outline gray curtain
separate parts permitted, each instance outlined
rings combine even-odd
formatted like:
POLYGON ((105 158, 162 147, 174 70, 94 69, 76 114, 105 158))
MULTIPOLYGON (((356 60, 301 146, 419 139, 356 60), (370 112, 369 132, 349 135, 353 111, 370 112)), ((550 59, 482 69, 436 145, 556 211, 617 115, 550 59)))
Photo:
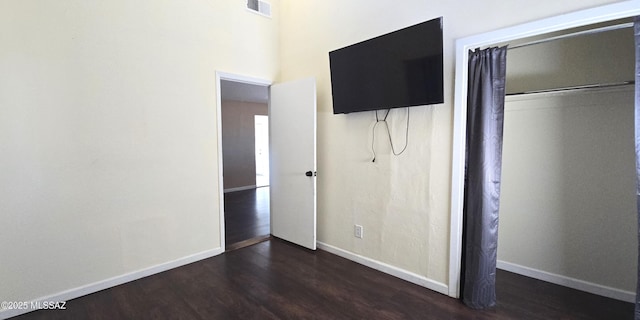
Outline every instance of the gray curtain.
MULTIPOLYGON (((638 211, 638 234, 639 248, 640 248, 640 17, 635 17, 634 22, 634 32, 636 53, 635 86, 635 140, 636 166, 637 190, 636 188, 638 211)), ((636 293, 635 316, 635 320, 640 320, 640 249, 639 249, 638 256, 638 279, 636 293)))
POLYGON ((506 59, 507 47, 471 51, 469 59, 469 77, 467 107, 466 165, 463 218, 464 227, 463 236, 463 253, 461 281, 462 287, 462 300, 467 306, 477 309, 489 308, 496 304, 495 286, 498 230, 498 217, 502 155, 506 59))

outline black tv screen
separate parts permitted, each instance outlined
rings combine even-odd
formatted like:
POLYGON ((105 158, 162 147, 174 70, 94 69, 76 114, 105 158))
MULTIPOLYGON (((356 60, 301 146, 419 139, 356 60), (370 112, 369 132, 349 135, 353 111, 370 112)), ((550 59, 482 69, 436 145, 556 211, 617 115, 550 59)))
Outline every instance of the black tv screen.
POLYGON ((368 40, 329 52, 334 114, 443 103, 443 44, 442 17, 440 17, 368 40))

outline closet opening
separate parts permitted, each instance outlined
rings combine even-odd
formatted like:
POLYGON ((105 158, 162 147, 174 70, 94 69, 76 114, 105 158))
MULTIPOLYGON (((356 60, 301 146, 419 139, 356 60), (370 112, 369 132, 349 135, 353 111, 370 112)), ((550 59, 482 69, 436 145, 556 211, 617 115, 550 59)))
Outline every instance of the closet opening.
MULTIPOLYGON (((521 116, 530 109, 536 112, 550 113, 541 117, 541 123, 548 125, 555 124, 557 128, 539 132, 538 135, 547 137, 557 144, 556 148, 560 155, 555 157, 571 159, 570 165, 562 164, 555 167, 565 168, 562 174, 569 170, 580 172, 586 164, 579 164, 576 160, 585 158, 599 167, 606 163, 604 171, 611 173, 612 160, 590 156, 580 148, 594 149, 592 142, 605 141, 604 148, 597 149, 598 155, 616 152, 605 149, 617 144, 623 147, 624 141, 613 141, 625 139, 602 128, 606 122, 611 126, 626 126, 617 124, 629 120, 628 114, 616 115, 614 120, 605 120, 603 116, 611 116, 612 111, 601 110, 601 115, 596 122, 587 118, 596 115, 592 112, 575 110, 598 105, 596 97, 604 100, 605 108, 613 108, 618 102, 614 99, 625 100, 622 96, 632 91, 634 67, 625 70, 631 72, 630 79, 619 80, 609 74, 594 72, 597 66, 589 65, 582 74, 570 73, 569 77, 559 76, 548 77, 550 70, 557 70, 575 63, 583 62, 583 58, 603 48, 613 49, 602 45, 582 51, 582 56, 573 56, 564 48, 560 48, 558 44, 553 44, 557 57, 545 64, 534 67, 532 63, 518 69, 509 65, 518 50, 558 42, 543 40, 569 33, 574 33, 596 28, 602 28, 617 24, 629 24, 629 18, 640 14, 640 10, 628 4, 619 4, 592 9, 530 23, 489 33, 461 39, 457 42, 457 65, 466 67, 468 60, 468 51, 477 48, 497 46, 507 43, 516 48, 509 50, 507 57, 507 91, 509 95, 505 112, 505 149, 512 144, 517 149, 523 148, 520 143, 507 142, 509 131, 509 113, 518 115, 529 123, 537 123, 531 117, 521 116), (577 122, 578 132, 560 132, 571 126, 575 127, 577 122), (566 84, 565 80, 570 77, 579 78, 580 82, 566 84), (552 108, 544 105, 566 104, 570 106, 552 108), (572 110, 580 115, 561 114, 568 110, 572 110), (593 132, 604 134, 604 136, 584 136, 593 132), (567 155, 571 149, 578 149, 575 155, 567 155), (562 124, 566 120, 572 120, 574 124, 562 124), (540 44, 529 44, 538 40, 540 44), (552 102, 540 101, 535 100, 552 100, 552 102), (534 106, 522 106, 527 103, 534 106), (519 42, 527 45, 518 46, 519 42), (596 75, 601 78, 593 80, 596 75), (577 101, 565 102, 572 99, 577 101), (548 109, 557 110, 552 112, 548 109)), ((462 226, 462 204, 464 185, 464 158, 466 127, 466 100, 468 75, 466 68, 458 68, 456 72, 456 84, 454 116, 454 140, 452 186, 451 252, 450 257, 450 296, 458 297, 460 293, 460 262, 462 226)), ((606 181, 591 177, 595 183, 574 183, 578 177, 564 177, 564 183, 584 191, 589 191, 590 186, 602 186, 606 181)), ((630 302, 635 296, 635 288, 619 288, 613 294, 604 292, 595 292, 630 302)), ((579 217, 545 225, 538 233, 571 223, 578 225, 583 223, 585 217, 579 217)), ((637 240, 634 236, 631 242, 635 249, 625 253, 634 261, 630 271, 633 275, 632 285, 635 286, 637 240)), ((507 232, 502 230, 505 210, 508 205, 503 205, 501 198, 500 219, 501 229, 498 250, 498 261, 502 259, 502 236, 507 232)), ((502 169, 508 171, 522 172, 520 158, 511 165, 512 169, 502 169)), ((529 190, 525 181, 521 193, 533 199, 533 185, 529 190)), ((612 218, 605 206, 600 208, 603 213, 598 217, 599 221, 612 218)), ((560 245, 562 253, 583 250, 569 245, 560 245)), ((631 143, 626 150, 632 154, 632 167, 631 172, 635 172, 634 166, 633 139, 630 135, 631 143)), ((593 206, 577 200, 571 200, 572 204, 582 205, 581 213, 593 206)), ((608 192, 608 188, 600 188, 602 195, 609 193, 617 200, 621 199, 618 192, 608 192)), ((635 209, 635 198, 631 198, 631 207, 633 211, 628 214, 634 217, 638 213, 635 209)), ((508 184, 508 180, 503 180, 501 188, 504 197, 508 184)), ((563 271, 570 270, 572 261, 564 261, 563 271)), ((534 203, 546 205, 546 200, 538 197, 534 203)), ((571 231, 567 231, 565 236, 572 237, 577 235, 571 231)), ((547 171, 558 170, 554 167, 543 166, 547 171)), ((633 182, 629 191, 633 194, 636 189, 633 182)), ((508 157, 504 157, 503 168, 507 166, 508 157)), ((531 157, 542 153, 535 152, 525 161, 531 161, 531 157)), ((604 281, 610 281, 609 274, 605 274, 604 281)), ((566 41, 573 41, 576 37, 566 37, 566 41)), ((618 154, 617 161, 623 158, 630 158, 618 154)), ((614 68, 620 67, 618 61, 614 61, 614 68)), ((629 43, 633 44, 633 36, 629 36, 629 43)), ((598 290, 603 289, 606 285, 596 286, 598 290)), ((629 227, 637 228, 637 221, 629 227)), ((538 214, 543 209, 531 210, 538 214)), ((526 231, 531 232, 536 229, 529 227, 526 231)), ((558 192, 557 197, 561 198, 564 194, 558 192)), ((562 281, 572 277, 562 276, 562 281)), ((578 288, 587 292, 590 288, 578 288)), ((529 247, 538 245, 529 242, 529 247)), ((631 49, 629 54, 633 55, 635 50, 631 49)), ((521 182, 522 178, 511 179, 521 182)), ((542 59, 536 56, 529 59, 542 59)), ((604 32, 592 33, 586 34, 600 34, 604 32)), ((585 275, 581 273, 576 279, 585 275)), ((623 30, 629 28, 613 28, 623 30)), ((560 175, 550 175, 556 178, 560 175)), ((596 280, 602 281, 602 276, 596 280)))
POLYGON ((564 286, 633 303, 636 281, 637 257, 631 253, 637 252, 634 132, 634 78, 635 56, 633 30, 628 23, 614 23, 614 28, 602 27, 570 33, 511 47, 507 54, 506 85, 507 96, 505 101, 498 241, 498 268, 564 286))

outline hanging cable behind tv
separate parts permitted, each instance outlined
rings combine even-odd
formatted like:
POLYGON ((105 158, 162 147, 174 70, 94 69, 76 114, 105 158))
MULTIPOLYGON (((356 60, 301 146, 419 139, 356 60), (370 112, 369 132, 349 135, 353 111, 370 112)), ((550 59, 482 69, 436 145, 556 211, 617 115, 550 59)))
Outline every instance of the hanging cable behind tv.
POLYGON ((379 114, 377 109, 375 112, 376 121, 372 129, 372 139, 371 150, 373 155, 372 162, 376 162, 375 141, 375 131, 379 123, 383 123, 386 130, 389 141, 393 155, 398 156, 402 154, 406 149, 408 145, 409 122, 410 116, 410 112, 409 108, 406 108, 407 112, 406 120, 405 143, 404 147, 398 152, 396 152, 395 146, 394 146, 387 120, 390 113, 391 109, 387 109, 385 115, 384 113, 384 118, 380 119, 379 114))

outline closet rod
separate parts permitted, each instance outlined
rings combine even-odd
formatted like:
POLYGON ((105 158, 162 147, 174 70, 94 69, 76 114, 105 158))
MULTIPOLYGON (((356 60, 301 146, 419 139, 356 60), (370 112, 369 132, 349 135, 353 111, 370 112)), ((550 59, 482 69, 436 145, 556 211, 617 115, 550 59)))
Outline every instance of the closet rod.
POLYGON ((598 89, 615 87, 633 85, 635 84, 635 81, 626 81, 624 82, 606 83, 576 86, 551 89, 547 89, 539 90, 529 91, 514 93, 507 93, 506 96, 512 96, 529 94, 546 93, 575 90, 591 90, 598 89))
POLYGON ((603 32, 616 30, 633 27, 634 23, 624 23, 622 24, 614 25, 582 31, 566 34, 548 38, 543 39, 529 42, 511 46, 508 47, 508 50, 513 49, 549 42, 562 39, 583 35, 593 34, 603 32))

